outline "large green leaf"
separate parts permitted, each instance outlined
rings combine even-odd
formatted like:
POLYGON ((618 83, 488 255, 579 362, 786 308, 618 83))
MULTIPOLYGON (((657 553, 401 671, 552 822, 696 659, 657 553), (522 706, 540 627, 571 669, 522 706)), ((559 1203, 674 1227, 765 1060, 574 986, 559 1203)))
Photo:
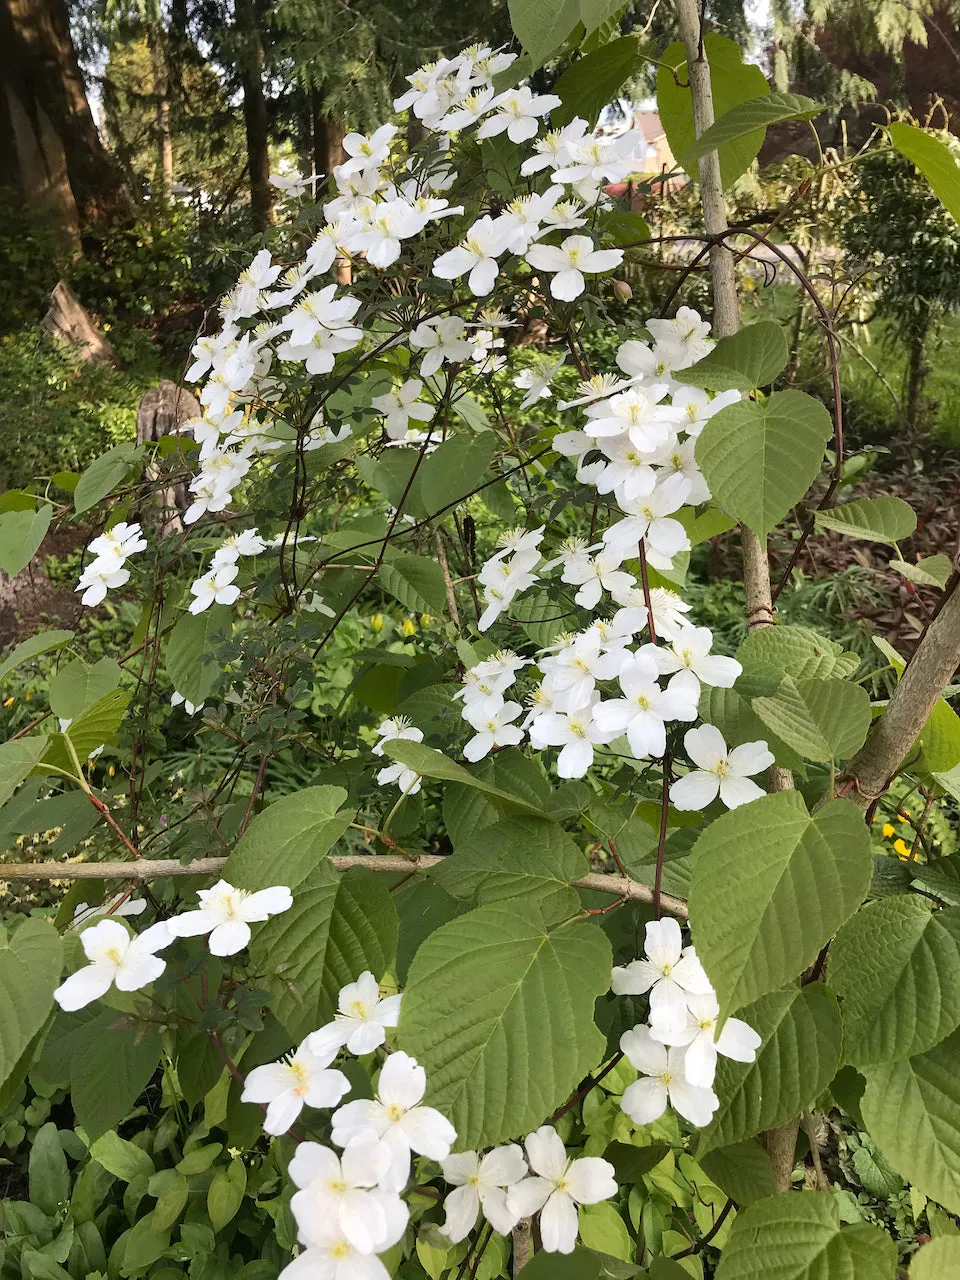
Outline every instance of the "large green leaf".
POLYGON ((531 60, 530 70, 536 70, 556 50, 565 42, 580 20, 580 0, 508 0, 510 20, 514 32, 531 60))
POLYGON ((470 771, 450 760, 440 752, 421 744, 400 739, 395 739, 384 743, 384 754, 404 764, 422 776, 466 785, 508 806, 537 817, 545 818, 550 816, 534 803, 485 781, 476 771, 470 771))
POLYGON ((38 764, 48 749, 51 738, 41 735, 32 735, 0 744, 0 805, 5 804, 21 784, 38 764))
POLYGON ((861 1222, 846 1227, 840 1224, 840 1200, 829 1192, 806 1192, 772 1196, 748 1206, 736 1218, 716 1272, 716 1280, 896 1280, 897 1248, 891 1236, 881 1229, 861 1222))
POLYGON ((121 442, 93 461, 82 474, 74 490, 74 504, 76 513, 81 514, 97 503, 125 478, 132 465, 141 457, 144 451, 143 447, 130 442, 121 442))
POLYGON ((911 1280, 960 1280, 960 1238, 952 1236, 943 1236, 925 1244, 916 1252, 911 1263, 909 1275, 911 1280))
POLYGON ((115 689, 98 699, 84 710, 63 733, 50 734, 47 739, 48 747, 34 772, 42 774, 50 767, 74 774, 77 769, 66 743, 68 737, 81 766, 99 746, 113 744, 131 698, 131 691, 123 689, 115 689))
POLYGON ((338 876, 327 861, 320 862, 293 891, 293 907, 256 929, 250 947, 251 957, 269 977, 268 984, 274 996, 270 1009, 296 1041, 332 1018, 340 988, 368 969, 380 978, 394 959, 398 929, 397 916, 386 878, 365 870, 354 870, 338 876))
POLYGON ((225 864, 222 874, 228 882, 248 890, 256 890, 279 884, 294 888, 319 864, 353 820, 353 810, 340 810, 347 797, 346 790, 335 786, 317 786, 287 795, 276 801, 255 817, 225 864))
POLYGON ((802 392, 789 390, 772 394, 766 402, 743 401, 720 410, 707 423, 696 442, 695 456, 717 505, 764 538, 804 496, 819 473, 826 445, 833 432, 830 416, 823 404, 802 392))
POLYGON ((954 1213, 960 1212, 960 1031, 955 1031, 948 1039, 926 1053, 899 1062, 862 1068, 868 1083, 860 1105, 867 1130, 890 1165, 912 1185, 954 1213))
MULTIPOLYGON (((705 33, 704 49, 709 63, 715 115, 721 117, 742 103, 770 92, 761 68, 743 62, 743 51, 736 42, 712 33, 705 33)), ((683 44, 679 41, 669 46, 661 55, 657 78, 657 106, 674 157, 686 154, 696 141, 690 90, 686 73, 686 56, 683 44)), ((723 146, 720 151, 720 167, 724 188, 728 187, 749 168, 762 146, 765 130, 760 128, 723 146)))
POLYGON ((895 122, 888 126, 891 140, 895 148, 915 165, 926 177, 938 198, 948 211, 960 222, 960 166, 952 150, 935 133, 900 122, 895 122))
POLYGON ((38 550, 51 522, 53 507, 45 502, 38 510, 16 510, 3 512, 0 516, 0 568, 11 577, 15 577, 28 565, 38 550))
POLYGON ((831 1082, 840 1063, 842 1039, 841 1019, 836 999, 822 984, 816 983, 771 992, 737 1014, 760 1034, 763 1041, 755 1062, 750 1064, 719 1058, 715 1088, 721 1104, 708 1127, 701 1133, 696 1157, 778 1127, 810 1107, 831 1082))
POLYGON ((899 895, 872 902, 856 913, 841 929, 831 948, 828 980, 832 989, 842 998, 847 1061, 857 1065, 891 1062, 927 1051, 960 1026, 960 908, 932 912, 928 901, 912 896, 899 895))
POLYGON ((51 711, 60 718, 73 720, 78 717, 91 705, 118 687, 122 677, 122 670, 115 660, 106 656, 91 666, 78 659, 61 667, 51 681, 49 688, 49 700, 51 711))
POLYGON ((53 1007, 53 992, 59 982, 62 965, 62 948, 60 939, 54 927, 46 921, 38 918, 26 918, 10 936, 0 932, 0 1085, 13 1072, 28 1044, 45 1022, 53 1007))
POLYGON ((717 818, 701 835, 694 848, 693 878, 689 901, 696 947, 726 1015, 785 984, 813 963, 822 947, 862 902, 870 884, 872 870, 871 843, 860 811, 848 800, 833 800, 811 817, 800 795, 793 791, 769 795, 717 818))
POLYGON ((576 918, 560 924, 546 917, 535 895, 487 904, 441 927, 422 944, 409 970, 399 1030, 400 1044, 427 1069, 428 1097, 455 1125, 461 1150, 492 1145, 531 1130, 565 1100, 600 1057, 605 1043, 593 1020, 595 999, 610 987, 611 949, 606 936, 596 924, 576 918))
POLYGON ((418 474, 420 496, 425 509, 429 514, 438 511, 472 492, 481 482, 497 447, 497 435, 490 430, 477 434, 461 433, 448 439, 432 454, 426 457, 418 474))
POLYGON ((894 543, 915 533, 917 521, 913 508, 904 500, 894 496, 859 499, 817 511, 816 522, 818 527, 832 530, 863 540, 894 543))
POLYGON ((392 595, 406 608, 412 612, 442 615, 446 607, 446 593, 442 570, 437 562, 424 556, 399 555, 380 566, 379 580, 384 589, 392 595))
POLYGON ((74 633, 68 630, 48 630, 39 633, 23 641, 14 648, 0 664, 0 679, 17 667, 42 654, 61 648, 70 642, 74 633))
POLYGON ((616 99, 622 86, 632 78, 641 63, 640 46, 635 36, 626 36, 611 42, 573 63, 563 73, 551 90, 562 99, 562 105, 551 113, 551 127, 563 126, 578 115, 591 125, 595 124, 603 108, 616 99))
POLYGON ((761 720, 781 739, 806 759, 823 762, 848 759, 863 745, 870 727, 872 714, 869 694, 863 687, 838 678, 795 679, 786 675, 773 694, 753 698, 752 707, 761 720))
POLYGON ((131 1025, 122 1023, 115 1012, 109 1009, 98 1012, 95 1005, 92 1010, 94 1015, 70 1042, 69 1074, 71 1085, 71 1097, 78 1124, 84 1128, 90 1139, 94 1139, 120 1123, 126 1116, 156 1071, 161 1059, 161 1040, 152 1030, 139 1036, 131 1025))
POLYGON ((960 857, 953 856, 939 859, 927 864, 912 864, 913 885, 954 906, 960 906, 960 857))
POLYGON ((524 1280, 628 1280, 632 1277, 642 1278, 647 1274, 639 1266, 598 1253, 583 1246, 579 1246, 568 1255, 539 1251, 517 1275, 524 1280))
POLYGON ((749 1140, 727 1147, 715 1149, 698 1157, 698 1162, 710 1179, 739 1205, 746 1205, 776 1192, 770 1158, 759 1140, 749 1140))
POLYGON ((740 103, 716 119, 714 124, 680 158, 681 165, 690 172, 700 157, 712 151, 719 150, 759 131, 764 131, 772 124, 794 119, 810 120, 825 108, 805 96, 782 92, 768 92, 764 94, 740 103))
POLYGON ((857 654, 843 649, 841 645, 806 627, 790 625, 779 625, 759 628, 749 634, 737 650, 736 657, 745 668, 756 661, 772 666, 796 679, 819 677, 845 677, 853 674, 860 665, 861 659, 857 654))
POLYGON ((702 719, 718 728, 729 746, 735 746, 764 739, 780 767, 795 770, 802 770, 804 766, 801 756, 773 733, 752 708, 750 701, 734 688, 726 689, 702 686, 699 707, 700 715, 702 719))
POLYGON ((230 635, 233 619, 232 609, 225 605, 214 605, 201 613, 194 615, 187 613, 180 617, 172 630, 166 645, 165 656, 167 672, 174 687, 185 699, 198 707, 209 697, 222 672, 218 663, 208 656, 230 635))
POLYGON ((782 327, 771 321, 760 321, 743 327, 737 333, 720 339, 709 354, 683 371, 684 383, 716 391, 736 389, 748 392, 769 385, 785 366, 789 355, 789 349, 782 327))

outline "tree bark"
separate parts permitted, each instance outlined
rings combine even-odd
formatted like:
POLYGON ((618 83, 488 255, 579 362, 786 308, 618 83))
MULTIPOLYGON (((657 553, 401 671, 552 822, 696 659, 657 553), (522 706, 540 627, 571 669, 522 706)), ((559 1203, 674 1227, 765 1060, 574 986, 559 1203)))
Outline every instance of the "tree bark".
POLYGON ((15 184, 32 204, 50 210, 72 236, 76 227, 130 212, 132 207, 117 170, 100 139, 90 108, 71 36, 65 0, 0 0, 0 86, 13 132, 13 147, 0 148, 0 161, 8 157, 0 174, 0 182, 15 184), (15 155, 15 172, 8 170, 15 155))
POLYGON ((272 199, 269 178, 268 121, 267 105, 263 85, 264 48, 259 23, 259 16, 255 0, 235 0, 234 9, 235 23, 238 39, 240 77, 242 92, 251 201, 251 212, 253 224, 258 231, 265 231, 272 221, 272 199))
POLYGON ((148 45, 150 54, 157 148, 157 192, 165 202, 171 198, 174 173, 174 161, 171 116, 170 81, 167 37, 160 23, 150 22, 148 29, 148 45))

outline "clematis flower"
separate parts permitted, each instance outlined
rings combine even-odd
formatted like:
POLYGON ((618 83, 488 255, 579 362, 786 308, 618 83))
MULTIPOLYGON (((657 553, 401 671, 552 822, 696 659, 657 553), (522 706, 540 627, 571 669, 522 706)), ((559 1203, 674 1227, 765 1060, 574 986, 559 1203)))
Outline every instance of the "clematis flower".
POLYGON ((480 1211, 500 1235, 510 1234, 519 1219, 508 1207, 508 1189, 525 1177, 528 1171, 522 1149, 514 1143, 493 1149, 482 1156, 472 1151, 449 1156, 441 1164, 445 1180, 456 1188, 446 1198, 444 1204, 446 1219, 440 1230, 455 1244, 466 1238, 474 1226, 480 1211))
POLYGON ((419 399, 424 383, 418 379, 409 379, 393 391, 373 398, 371 402, 374 408, 384 416, 384 428, 391 439, 402 439, 405 435, 412 419, 425 422, 433 419, 436 407, 419 399))
MULTIPOLYGON (((316 1225, 316 1241, 295 1258, 279 1275, 286 1280, 390 1280, 390 1273, 374 1253, 365 1254, 355 1248, 349 1241, 336 1221, 319 1220, 316 1225)), ((375 1252, 383 1252, 399 1241, 406 1229, 409 1218, 408 1210, 398 1196, 383 1198, 382 1203, 387 1220, 385 1232, 376 1240, 375 1252)))
POLYGON ((495 136, 505 131, 511 142, 520 143, 534 137, 539 130, 539 118, 560 105, 562 101, 557 95, 534 95, 530 87, 520 87, 506 91, 489 104, 490 115, 481 124, 477 136, 482 139, 495 136))
POLYGON ((389 1161, 389 1153, 381 1142, 371 1137, 349 1144, 340 1158, 330 1149, 314 1142, 301 1142, 288 1167, 289 1177, 299 1189, 291 1199, 291 1210, 298 1225, 298 1237, 308 1246, 321 1246, 327 1224, 336 1224, 352 1248, 366 1255, 373 1253, 387 1233, 391 1216, 396 1213, 396 1195, 376 1190, 389 1161))
POLYGON ((356 981, 343 987, 338 995, 338 1011, 333 1022, 308 1035, 307 1043, 314 1052, 322 1053, 332 1049, 334 1054, 343 1046, 357 1056, 369 1053, 385 1042, 387 1028, 396 1027, 399 1018, 401 995, 380 998, 378 982, 371 971, 364 971, 356 981))
POLYGON ((653 1038, 663 1044, 685 1048, 684 1069, 687 1081, 694 1086, 708 1088, 713 1084, 718 1054, 741 1062, 754 1062, 762 1038, 748 1024, 737 1018, 727 1018, 718 1036, 719 1004, 715 993, 704 995, 687 995, 687 1024, 681 1030, 669 1031, 654 1027, 650 1029, 653 1038))
POLYGON ((618 249, 596 250, 591 237, 582 235, 573 235, 566 238, 559 247, 535 243, 527 252, 526 261, 536 269, 554 273, 550 282, 551 295, 559 300, 572 301, 585 292, 586 284, 584 274, 593 274, 612 270, 623 262, 623 251, 618 249))
POLYGON ((504 234, 488 214, 475 222, 460 245, 439 256, 433 263, 432 273, 440 278, 453 279, 468 273, 468 287, 476 297, 486 296, 492 291, 499 269, 496 259, 507 248, 504 234))
POLYGON ((666 748, 666 723, 677 720, 692 721, 697 719, 699 687, 688 673, 678 673, 665 690, 659 687, 654 666, 641 653, 634 656, 617 676, 625 697, 601 702, 595 710, 595 717, 602 730, 616 734, 625 733, 635 758, 662 757, 666 748))
POLYGON ((437 373, 444 361, 459 362, 471 357, 472 345, 463 339, 466 330, 464 321, 459 316, 448 316, 420 323, 409 333, 409 342, 412 347, 426 352, 420 366, 421 377, 425 378, 437 373))
MULTIPOLYGON (((706 627, 685 626, 673 640, 669 649, 650 647, 648 651, 662 673, 686 670, 693 673, 701 684, 726 688, 732 687, 742 671, 741 663, 732 658, 711 653, 713 638, 712 632, 706 627)), ((673 476, 671 481, 679 481, 679 476, 673 476)))
POLYGON ((463 752, 466 759, 476 762, 483 758, 495 747, 513 746, 522 742, 523 732, 512 722, 522 714, 522 706, 515 702, 504 702, 500 695, 493 695, 493 702, 499 701, 499 706, 491 706, 491 698, 464 708, 463 717, 477 732, 464 747, 463 752))
POLYGON ((292 906, 292 894, 287 886, 277 886, 254 892, 235 888, 221 879, 212 888, 199 890, 197 895, 201 904, 199 909, 174 916, 167 922, 172 936, 187 937, 209 934, 209 947, 212 954, 220 956, 234 955, 248 945, 251 936, 250 923, 265 921, 271 916, 284 912, 292 906))
POLYGON ((621 1035, 620 1046, 625 1056, 642 1076, 626 1088, 621 1099, 621 1108, 637 1124, 651 1124, 661 1116, 669 1103, 682 1116, 696 1127, 707 1125, 720 1102, 711 1088, 702 1088, 689 1083, 684 1070, 684 1050, 680 1048, 667 1048, 653 1039, 649 1028, 639 1025, 621 1035))
POLYGON ((733 809, 762 797, 766 793, 750 776, 761 772, 774 763, 774 757, 763 740, 745 743, 729 751, 719 729, 706 724, 690 730, 684 736, 685 751, 698 767, 672 784, 669 798, 677 809, 686 811, 703 809, 718 796, 728 809, 733 809))
POLYGON ((548 1252, 573 1253, 578 1232, 577 1205, 598 1203, 615 1195, 617 1190, 613 1166, 603 1158, 589 1157, 570 1160, 560 1137, 552 1126, 546 1125, 528 1136, 525 1143, 527 1158, 534 1175, 510 1186, 507 1197, 508 1208, 519 1219, 540 1211, 540 1233, 544 1250, 548 1252))
POLYGON ((345 1147, 353 1140, 372 1133, 386 1144, 391 1157, 382 1186, 388 1190, 401 1191, 409 1176, 411 1150, 438 1161, 446 1158, 456 1137, 456 1130, 440 1112, 421 1103, 426 1087, 426 1072, 412 1057, 401 1051, 389 1056, 380 1073, 377 1096, 373 1100, 359 1099, 346 1104, 333 1114, 332 1139, 337 1146, 345 1147))
POLYGON ((157 923, 137 935, 131 935, 118 921, 107 919, 85 930, 80 938, 84 952, 91 963, 68 977, 54 992, 54 999, 61 1008, 69 1012, 75 1011, 102 997, 114 984, 120 991, 136 991, 149 984, 164 972, 166 963, 154 954, 170 945, 174 939, 166 921, 157 923))
POLYGON ((305 1106, 316 1108, 336 1107, 351 1086, 347 1078, 340 1070, 328 1069, 337 1051, 322 1056, 312 1052, 305 1041, 297 1050, 280 1061, 255 1067, 247 1076, 240 1101, 267 1104, 267 1109, 263 1127, 266 1134, 277 1135, 287 1132, 305 1106))
POLYGON ((189 605, 189 612, 195 615, 204 611, 213 604, 233 604, 240 595, 240 589, 233 583, 239 571, 236 564, 227 562, 215 568, 191 584, 190 589, 195 598, 189 605))
POLYGON ((676 920, 668 918, 649 922, 645 926, 645 959, 638 959, 623 967, 614 967, 612 977, 612 991, 618 995, 639 995, 649 992, 650 1017, 653 1024, 668 1031, 681 1030, 686 1024, 688 995, 710 995, 713 990, 693 947, 683 947, 681 930, 676 920))

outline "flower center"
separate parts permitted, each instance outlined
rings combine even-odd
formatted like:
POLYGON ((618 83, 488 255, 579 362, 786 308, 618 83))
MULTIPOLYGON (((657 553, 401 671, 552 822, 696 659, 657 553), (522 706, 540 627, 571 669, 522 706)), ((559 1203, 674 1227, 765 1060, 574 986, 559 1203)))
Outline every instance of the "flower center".
POLYGON ((389 1119, 394 1123, 399 1122, 403 1117, 405 1113, 405 1109, 398 1104, 387 1104, 384 1109, 389 1119))
POLYGON ((641 709, 645 710, 649 710, 650 704, 649 700, 646 696, 641 694, 636 697, 635 700, 636 705, 641 709))
POLYGON ((480 1183, 480 1179, 478 1174, 473 1174, 467 1177, 467 1185, 473 1187, 479 1187, 480 1183))
POLYGON ((118 966, 122 964, 122 956, 118 948, 114 947, 110 947, 105 953, 107 959, 113 964, 118 966))
POLYGON ((333 1246, 331 1250, 331 1257, 337 1260, 343 1259, 349 1256, 350 1252, 350 1247, 348 1243, 344 1241, 340 1241, 333 1246))
POLYGON ((369 1012, 365 1003, 360 1000, 355 1000, 349 1006, 349 1012, 350 1016, 363 1021, 367 1020, 369 1016, 369 1012))
POLYGON ((342 1179, 332 1179, 327 1184, 327 1189, 334 1193, 341 1194, 345 1193, 348 1189, 346 1182, 342 1179))

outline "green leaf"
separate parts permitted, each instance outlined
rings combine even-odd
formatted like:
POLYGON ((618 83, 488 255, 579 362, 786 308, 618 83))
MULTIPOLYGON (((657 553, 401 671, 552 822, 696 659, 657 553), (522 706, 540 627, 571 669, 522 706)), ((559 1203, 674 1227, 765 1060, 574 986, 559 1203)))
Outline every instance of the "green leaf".
POLYGON ((203 660, 229 637, 233 622, 232 610, 227 605, 214 605, 196 616, 186 613, 177 621, 167 641, 165 653, 166 669, 175 690, 198 708, 208 698, 222 673, 219 664, 213 660, 203 660))
POLYGON ((48 1122, 41 1126, 33 1140, 28 1165, 30 1201, 51 1217, 56 1217, 60 1205, 70 1199, 70 1178, 56 1123, 48 1122))
POLYGON ((954 1213, 960 1212, 960 1073, 956 1070, 960 1056, 960 1030, 928 1052, 900 1062, 863 1068, 867 1083, 861 1106, 866 1129, 888 1162, 910 1184, 954 1213))
POLYGON ((809 120, 823 111, 824 107, 803 96, 782 92, 768 92, 743 102, 723 113, 679 159, 688 173, 702 156, 730 145, 767 129, 770 125, 793 119, 809 120))
POLYGON ((368 969, 380 978, 393 962, 397 939, 397 915, 385 878, 365 870, 350 871, 340 877, 324 860, 293 891, 293 907, 255 930, 250 947, 251 957, 270 978, 269 986, 274 995, 271 1010, 296 1041, 334 1017, 339 989, 368 969))
POLYGON ((425 458, 419 472, 420 498, 429 515, 468 495, 481 483, 498 446, 497 436, 491 431, 484 431, 477 435, 459 434, 448 439, 433 453, 425 458))
POLYGON ((829 985, 842 999, 847 1060, 854 1065, 891 1062, 927 1051, 953 1032, 960 1023, 960 909, 932 912, 928 903, 914 896, 899 895, 867 904, 842 927, 830 952, 829 985))
POLYGON ((129 1025, 118 1027, 117 1013, 107 1009, 85 1025, 83 1036, 79 1037, 70 1064, 71 1093, 78 1124, 84 1128, 91 1139, 95 1139, 123 1120, 156 1071, 161 1059, 161 1045, 159 1037, 153 1031, 138 1038, 129 1025))
MULTIPOLYGON (((922 730, 919 741, 922 745, 922 754, 916 759, 912 752, 907 754, 911 761, 910 769, 933 774, 947 774, 960 763, 960 717, 942 697, 935 706, 922 730)), ((894 668, 899 679, 905 668, 906 662, 889 643, 879 636, 872 636, 873 641, 894 668)))
POLYGON ((580 0, 509 0, 509 13, 511 25, 521 45, 531 59, 531 72, 541 66, 553 52, 559 48, 573 31, 580 19, 580 0))
POLYGON ((625 1222, 612 1203, 601 1203, 581 1206, 579 1210, 579 1234, 583 1244, 597 1252, 628 1262, 633 1262, 636 1247, 631 1238, 625 1222))
POLYGON ((111 658, 106 657, 91 666, 79 659, 62 666, 50 682, 49 691, 49 701, 51 710, 58 718, 74 720, 94 703, 118 687, 122 677, 121 667, 111 658))
POLYGON ((710 1123, 701 1133, 696 1156, 746 1140, 761 1132, 777 1128, 810 1107, 831 1082, 840 1063, 842 1037, 841 1018, 836 998, 819 982, 771 992, 741 1011, 739 1016, 761 1036, 763 1041, 755 1062, 747 1064, 721 1057, 718 1061, 715 1089, 721 1103, 710 1123))
POLYGON ((0 932, 0 1084, 10 1076, 30 1042, 46 1021, 53 1007, 53 991, 59 983, 62 966, 62 946, 60 938, 51 924, 40 918, 26 918, 10 935, 0 932))
POLYGON ((912 866, 913 885, 933 894, 943 901, 955 906, 960 906, 960 857, 941 858, 929 864, 916 864, 912 866))
POLYGON ((628 1280, 632 1277, 643 1277, 646 1273, 636 1265, 603 1255, 579 1245, 572 1254, 566 1255, 539 1251, 517 1275, 524 1280, 628 1280))
POLYGON ((472 772, 450 760, 440 752, 418 743, 400 739, 384 742, 384 754, 402 763, 422 776, 465 785, 511 807, 540 818, 550 817, 539 806, 520 797, 484 781, 477 773, 472 772))
POLYGON ((0 514, 0 568, 11 577, 15 577, 28 565, 38 550, 51 523, 53 507, 45 503, 36 511, 11 511, 0 514))
POLYGON ((895 1280, 897 1265, 897 1245, 885 1231, 862 1222, 841 1227, 839 1201, 831 1192, 805 1192, 777 1195, 758 1201, 744 1209, 735 1220, 716 1272, 716 1280, 841 1280, 895 1280))
POLYGON ((121 442, 99 457, 83 472, 74 490, 74 504, 76 513, 81 514, 96 504, 125 479, 132 466, 143 455, 143 448, 131 442, 121 442))
POLYGON ((584 26, 585 32, 589 35, 599 27, 617 17, 625 7, 623 0, 579 0, 580 16, 584 26))
POLYGON ((872 872, 871 842, 860 812, 849 800, 833 800, 811 817, 799 793, 783 792, 764 797, 717 818, 700 836, 694 848, 693 876, 689 902, 697 951, 715 989, 725 1015, 790 981, 813 963, 822 947, 860 904, 868 891, 872 872))
POLYGON ((888 562, 888 568, 900 574, 909 580, 918 584, 944 588, 953 571, 952 561, 945 554, 937 554, 919 559, 916 565, 896 558, 888 562))
POLYGON ((888 126, 890 137, 895 148, 916 166, 919 171, 926 177, 939 200, 955 219, 960 223, 960 166, 951 149, 933 132, 896 121, 888 126))
POLYGON ((235 1157, 225 1169, 219 1169, 215 1172, 207 1194, 207 1211, 214 1230, 219 1231, 235 1217, 240 1208, 246 1187, 246 1170, 241 1159, 235 1157))
POLYGON ((68 737, 81 764, 101 745, 113 744, 132 696, 129 690, 115 689, 89 706, 64 732, 49 735, 47 749, 33 772, 43 775, 50 766, 75 775, 76 767, 64 741, 68 737))
POLYGON ((441 927, 422 944, 409 970, 398 1034, 402 1047, 416 1057, 428 1075, 428 1098, 457 1128, 459 1149, 489 1146, 533 1129, 566 1100, 603 1052, 604 1039, 593 1021, 595 999, 610 987, 611 950, 605 934, 593 923, 575 919, 562 924, 546 918, 535 896, 487 904, 441 927))
POLYGON ((340 810, 348 795, 342 787, 318 786, 290 794, 276 801, 255 817, 228 859, 221 875, 231 883, 247 890, 256 890, 279 884, 295 888, 318 866, 353 820, 353 810, 340 810))
POLYGON ((0 805, 5 804, 40 761, 49 747, 50 738, 40 735, 33 735, 0 744, 0 805))
POLYGON ((21 1274, 28 1280, 71 1280, 70 1273, 54 1261, 52 1257, 32 1248, 23 1248, 21 1255, 21 1274))
POLYGON ((717 505, 764 538, 804 496, 820 472, 825 447, 833 432, 830 416, 823 404, 802 392, 791 390, 773 393, 763 404, 745 400, 722 409, 709 419, 696 442, 695 455, 717 505))
POLYGON ((789 348, 781 326, 771 321, 760 321, 744 327, 735 334, 720 339, 708 355, 684 370, 684 382, 713 391, 735 389, 750 392, 770 384, 786 365, 789 355, 789 348))
POLYGON ((115 1268, 115 1255, 119 1254, 122 1260, 119 1264, 119 1274, 126 1280, 137 1280, 145 1275, 152 1264, 162 1256, 169 1244, 169 1230, 157 1230, 152 1215, 148 1214, 120 1236, 111 1252, 109 1260, 111 1273, 115 1268))
POLYGON ((404 513, 423 517, 427 513, 419 503, 415 470, 418 475, 421 465, 419 449, 387 450, 378 458, 360 456, 356 461, 356 468, 364 482, 387 498, 391 506, 399 507, 402 499, 404 513))
POLYGON ((454 898, 471 898, 477 895, 480 904, 512 898, 536 890, 543 906, 549 897, 556 900, 558 907, 569 899, 569 883, 587 874, 589 868, 586 858, 573 841, 556 823, 543 819, 524 817, 504 820, 484 829, 471 839, 456 846, 454 853, 434 870, 433 879, 454 898))
POLYGON ((960 1280, 960 1239, 944 1236, 922 1245, 913 1258, 910 1268, 910 1280, 960 1280))
POLYGON ((400 555, 381 565, 379 572, 379 580, 384 589, 396 598, 410 612, 443 615, 446 608, 446 594, 442 570, 436 561, 422 556, 400 555))
POLYGON ((90 1148, 90 1157, 116 1177, 128 1183, 141 1176, 149 1178, 154 1174, 155 1170, 152 1159, 141 1147, 120 1137, 114 1130, 105 1133, 94 1142, 90 1148))
POLYGON ((627 247, 649 239, 651 232, 648 224, 641 215, 631 210, 614 208, 602 216, 600 223, 601 237, 605 244, 610 244, 620 247, 627 247))
POLYGON ((48 630, 39 633, 23 641, 14 648, 0 664, 0 678, 6 676, 10 671, 40 655, 62 648, 72 640, 74 633, 68 630, 48 630))
POLYGON ((906 501, 894 496, 860 499, 817 511, 816 522, 818 527, 836 531, 849 536, 863 540, 894 543, 910 536, 916 531, 917 520, 913 509, 906 501))
POLYGON ((738 1205, 746 1205, 776 1192, 769 1155, 759 1141, 751 1140, 713 1150, 698 1157, 698 1162, 709 1177, 738 1205))
MULTIPOLYGON (((719 119, 740 104, 771 92, 760 67, 743 62, 743 51, 736 42, 708 32, 704 38, 704 49, 709 63, 715 114, 719 119)), ((661 63, 657 76, 657 108, 673 154, 676 158, 683 155, 696 143, 690 88, 685 82, 678 85, 670 68, 677 68, 679 81, 686 82, 686 54, 682 42, 673 43, 660 55, 661 63)), ((764 139, 765 129, 760 128, 725 145, 720 149, 720 167, 724 188, 728 187, 749 168, 758 154, 764 139)))
POLYGON ((824 762, 848 759, 863 745, 870 727, 872 715, 870 697, 864 687, 836 678, 795 679, 786 675, 773 695, 752 698, 752 707, 763 723, 805 759, 824 762))
POLYGON ((173 1169, 165 1169, 149 1178, 148 1193, 158 1199, 152 1215, 154 1225, 159 1231, 171 1227, 177 1222, 188 1200, 190 1190, 188 1180, 180 1171, 173 1169))
POLYGON ((665 1143, 656 1143, 643 1147, 636 1146, 630 1143, 614 1141, 604 1150, 603 1157, 614 1166, 617 1181, 635 1184, 641 1182, 642 1178, 653 1170, 670 1153, 670 1149, 665 1143))
POLYGON ((710 507, 699 515, 693 515, 693 508, 682 508, 676 513, 676 517, 686 530, 692 548, 735 527, 736 521, 717 508, 710 507))
POLYGON ((553 87, 552 92, 562 99, 562 105, 551 113, 551 128, 564 126, 576 116, 583 118, 591 125, 595 124, 602 110, 617 97, 622 86, 632 78, 641 64, 640 47, 636 37, 630 35, 613 41, 570 64, 553 87))
POLYGON ((797 679, 817 677, 848 677, 859 668, 861 660, 858 654, 846 650, 839 644, 806 627, 789 625, 776 625, 759 628, 750 633, 737 650, 736 658, 746 668, 755 663, 765 663, 797 679))

